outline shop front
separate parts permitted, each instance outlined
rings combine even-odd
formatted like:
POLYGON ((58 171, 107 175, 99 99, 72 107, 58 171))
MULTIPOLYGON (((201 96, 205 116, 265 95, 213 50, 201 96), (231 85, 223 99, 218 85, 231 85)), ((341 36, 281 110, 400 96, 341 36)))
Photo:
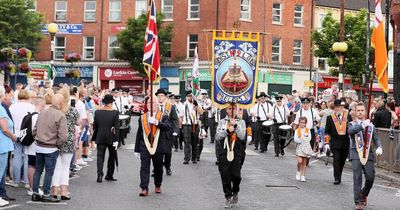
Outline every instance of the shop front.
MULTIPOLYGON (((183 99, 185 98, 186 89, 187 90, 191 90, 192 89, 191 82, 192 74, 192 70, 190 69, 181 69, 180 72, 180 85, 179 92, 183 99)), ((209 69, 200 69, 200 74, 199 78, 200 84, 200 88, 203 89, 207 90, 207 91, 210 97, 211 96, 211 92, 210 94, 211 88, 211 77, 209 69)))
POLYGON ((99 76, 101 84, 101 88, 103 89, 124 88, 128 88, 133 95, 143 95, 147 89, 148 85, 148 79, 143 77, 140 72, 129 67, 99 67, 99 76))
POLYGON ((285 94, 291 94, 292 88, 293 79, 293 75, 292 73, 272 72, 266 71, 268 72, 260 72, 258 76, 259 86, 258 92, 265 92, 264 88, 265 88, 266 85, 268 95, 273 96, 285 94))
POLYGON ((81 80, 83 80, 86 84, 92 82, 93 82, 93 73, 94 67, 92 66, 81 66, 75 65, 77 66, 67 65, 55 65, 54 68, 55 73, 54 84, 56 85, 61 83, 66 84, 78 85, 81 80), (69 73, 69 72, 79 70, 81 76, 77 77, 71 77, 69 73))

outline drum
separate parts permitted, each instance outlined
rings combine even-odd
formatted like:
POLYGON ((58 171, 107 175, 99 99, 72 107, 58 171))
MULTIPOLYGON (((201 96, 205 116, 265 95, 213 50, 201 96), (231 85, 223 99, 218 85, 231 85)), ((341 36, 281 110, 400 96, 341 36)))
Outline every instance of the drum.
POLYGON ((119 123, 120 139, 122 140, 126 138, 128 133, 130 132, 130 124, 131 116, 129 115, 124 115, 120 114, 119 117, 119 123))
POLYGON ((292 130, 292 127, 289 125, 286 124, 284 125, 279 126, 279 130, 285 131, 289 131, 292 130))
POLYGON ((263 126, 268 127, 270 127, 275 123, 271 120, 266 120, 268 121, 264 121, 262 124, 263 126))

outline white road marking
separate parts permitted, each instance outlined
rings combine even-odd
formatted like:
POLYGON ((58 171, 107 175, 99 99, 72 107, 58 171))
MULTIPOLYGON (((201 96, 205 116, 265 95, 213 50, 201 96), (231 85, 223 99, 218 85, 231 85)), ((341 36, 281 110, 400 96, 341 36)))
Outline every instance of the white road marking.
POLYGON ((42 202, 30 201, 25 202, 28 204, 35 204, 50 205, 67 205, 67 203, 65 202, 52 203, 48 202, 42 202))
POLYGON ((399 190, 398 188, 389 186, 382 185, 376 184, 373 185, 375 186, 388 189, 399 190))
POLYGON ((1 207, 0 210, 7 209, 15 208, 21 206, 20 204, 12 204, 14 205, 4 206, 6 207, 1 207))
POLYGON ((319 161, 320 160, 313 160, 309 162, 309 165, 311 165, 319 161))

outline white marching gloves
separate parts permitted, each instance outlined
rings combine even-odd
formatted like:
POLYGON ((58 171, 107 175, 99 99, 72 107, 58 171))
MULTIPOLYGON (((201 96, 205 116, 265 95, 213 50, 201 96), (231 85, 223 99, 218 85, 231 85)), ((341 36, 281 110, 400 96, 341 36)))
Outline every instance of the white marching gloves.
POLYGON ((376 154, 378 155, 382 155, 383 154, 383 150, 382 147, 378 147, 376 150, 376 154))
POLYGON ((177 136, 179 135, 175 132, 174 131, 172 135, 176 137, 177 136))
POLYGON ((140 153, 135 152, 134 154, 139 160, 140 158, 140 153))
POLYGON ((247 136, 247 144, 249 144, 252 140, 252 136, 247 136))
POLYGON ((116 141, 114 142, 113 143, 113 148, 114 146, 116 150, 117 148, 119 143, 116 141))

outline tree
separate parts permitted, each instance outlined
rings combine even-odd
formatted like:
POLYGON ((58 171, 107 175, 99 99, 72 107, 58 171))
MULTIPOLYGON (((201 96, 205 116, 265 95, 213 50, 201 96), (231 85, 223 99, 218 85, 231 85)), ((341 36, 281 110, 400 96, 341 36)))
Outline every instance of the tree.
MULTIPOLYGON (((145 32, 147 25, 147 14, 143 13, 142 15, 137 18, 130 18, 128 21, 127 28, 121 31, 118 35, 118 39, 120 48, 114 51, 116 58, 123 60, 128 61, 133 68, 137 70, 143 75, 145 75, 144 68, 143 63, 142 65, 144 50, 144 40, 145 32)), ((159 42, 159 46, 161 58, 161 63, 164 57, 169 50, 170 46, 166 42, 171 42, 172 38, 172 34, 173 24, 164 25, 163 27, 162 20, 164 16, 160 12, 157 15, 157 25, 159 42)))
POLYGON ((12 44, 18 44, 31 50, 36 52, 38 42, 41 40, 42 36, 41 30, 43 17, 42 14, 33 11, 27 10, 33 7, 34 3, 32 0, 0 0, 0 49, 7 47, 13 47, 12 44))
MULTIPOLYGON (((357 84, 362 84, 362 75, 365 70, 365 62, 366 56, 365 52, 367 39, 366 38, 366 32, 367 22, 366 18, 367 14, 367 10, 361 10, 354 16, 345 14, 344 25, 345 41, 348 45, 348 49, 345 53, 344 70, 344 75, 348 75, 352 77, 352 81, 357 84)), ((328 13, 325 17, 322 23, 322 28, 314 30, 312 34, 313 42, 315 46, 314 55, 321 58, 327 58, 328 65, 332 67, 338 67, 338 59, 332 48, 333 43, 339 41, 339 35, 340 25, 339 21, 334 19, 331 13, 328 13)), ((338 68, 332 68, 329 73, 332 75, 338 75, 338 68)))

